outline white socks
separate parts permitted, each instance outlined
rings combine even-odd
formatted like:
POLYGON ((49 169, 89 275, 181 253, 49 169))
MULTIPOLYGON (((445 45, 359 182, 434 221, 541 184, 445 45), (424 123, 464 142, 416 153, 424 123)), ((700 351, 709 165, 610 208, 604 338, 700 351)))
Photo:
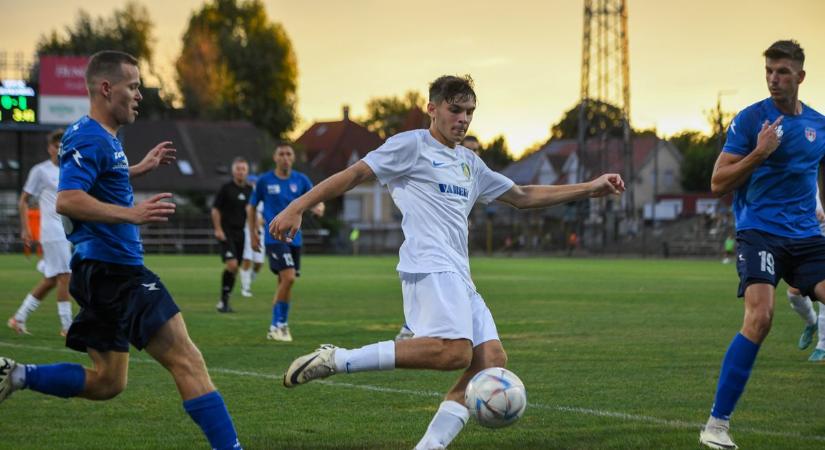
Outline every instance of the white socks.
POLYGON ((811 301, 808 297, 792 294, 790 292, 786 292, 788 299, 793 310, 796 311, 808 326, 813 325, 817 320, 815 312, 811 301))
POLYGON ((428 450, 443 449, 447 447, 450 443, 458 434, 469 419, 469 410, 463 405, 454 401, 443 401, 440 405, 438 410, 429 425, 425 434, 416 446, 414 450, 428 450))
POLYGON ((818 341, 816 349, 821 350, 825 350, 825 305, 820 303, 819 308, 818 335, 818 341))
POLYGON ((363 371, 390 370, 395 368, 395 341, 384 341, 378 343, 372 344, 356 349, 351 350, 340 348, 336 349, 334 355, 336 370, 337 373, 351 373, 363 371))
POLYGON ((58 315, 60 319, 61 325, 63 331, 68 331, 69 328, 72 322, 72 312, 71 301, 58 301, 57 303, 58 315))
POLYGON ((242 290, 246 291, 250 290, 252 279, 251 273, 253 272, 251 268, 249 269, 239 269, 241 286, 242 290))
POLYGON ((22 364, 17 364, 17 365, 10 375, 11 381, 11 386, 12 390, 19 390, 25 386, 26 374, 26 366, 22 364))
POLYGON ((15 312, 14 319, 19 322, 25 323, 29 315, 37 309, 41 302, 30 293, 26 297, 16 313, 15 312))

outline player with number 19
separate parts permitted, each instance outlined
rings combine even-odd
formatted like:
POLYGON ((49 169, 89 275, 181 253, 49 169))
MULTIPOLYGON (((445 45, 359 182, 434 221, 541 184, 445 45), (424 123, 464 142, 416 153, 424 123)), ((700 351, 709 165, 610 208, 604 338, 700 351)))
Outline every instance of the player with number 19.
POLYGON ((821 181, 825 156, 825 116, 799 101, 798 90, 805 77, 803 50, 795 40, 776 41, 765 52, 765 74, 770 96, 746 108, 735 117, 728 130, 726 143, 716 162, 710 186, 717 196, 734 192, 733 208, 737 230, 737 270, 740 278, 738 297, 744 297, 745 314, 741 330, 733 339, 723 360, 711 414, 700 435, 700 442, 709 448, 726 449, 738 448, 729 435, 729 419, 745 387, 760 347, 771 327, 776 286, 781 278, 814 300, 825 301, 825 238, 821 235, 815 212, 817 175, 821 181))

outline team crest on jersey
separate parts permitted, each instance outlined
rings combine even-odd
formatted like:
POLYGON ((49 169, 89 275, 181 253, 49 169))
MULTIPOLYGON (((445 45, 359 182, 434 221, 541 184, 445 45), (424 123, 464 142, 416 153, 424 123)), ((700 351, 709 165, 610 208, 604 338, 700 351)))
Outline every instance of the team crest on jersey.
POLYGON ((780 124, 776 129, 776 134, 777 138, 781 139, 782 138, 784 134, 784 130, 782 125, 780 124))
POLYGON ((469 180, 471 179, 471 171, 469 165, 463 162, 462 163, 461 165, 462 171, 466 179, 469 180))
POLYGON ((806 127, 805 130, 805 135, 806 139, 810 142, 814 142, 816 138, 816 131, 815 129, 810 127, 806 127))
POLYGON ((270 194, 280 194, 280 185, 276 184, 270 184, 272 185, 267 185, 267 193, 270 194))
POLYGON ((298 188, 297 184, 293 183, 291 183, 290 182, 289 187, 291 191, 291 192, 296 193, 298 188))
POLYGON ((238 199, 242 201, 246 200, 246 198, 245 194, 241 192, 240 194, 239 192, 238 199))

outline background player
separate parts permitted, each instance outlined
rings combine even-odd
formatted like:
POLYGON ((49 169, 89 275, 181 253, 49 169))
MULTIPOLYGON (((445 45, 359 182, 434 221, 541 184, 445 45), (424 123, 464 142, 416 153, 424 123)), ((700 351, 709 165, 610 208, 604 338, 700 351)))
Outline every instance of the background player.
MULTIPOLYGON (((259 204, 263 203, 263 216, 267 224, 294 200, 310 190, 313 185, 306 175, 292 169, 296 155, 290 144, 283 142, 277 145, 273 154, 275 170, 260 175, 247 209, 249 234, 252 238, 252 249, 260 250, 260 242, 257 232, 258 227, 256 210, 259 204)), ((266 339, 290 342, 292 338, 288 325, 288 318, 291 299, 291 290, 296 278, 300 273, 300 265, 302 238, 300 233, 296 234, 290 243, 276 239, 269 232, 265 237, 265 247, 270 269, 278 278, 278 285, 273 299, 272 318, 266 339)), ((311 208, 314 214, 321 216, 324 210, 324 203, 319 203, 311 208)))
MULTIPOLYGON (((809 361, 814 362, 825 361, 825 309, 820 303, 818 318, 810 297, 801 295, 799 289, 793 287, 789 287, 786 293, 791 306, 800 316, 806 325, 798 341, 798 347, 801 351, 807 348, 812 344, 814 334, 818 332, 818 342, 814 350, 810 356, 809 361)), ((817 190, 816 197, 817 205, 816 214, 822 234, 825 235, 825 212, 823 209, 820 197, 819 190, 817 190)))
POLYGON ((730 417, 746 385, 760 346, 770 331, 773 313, 775 288, 781 278, 804 294, 825 301, 825 242, 815 215, 815 194, 817 179, 825 154, 825 117, 798 100, 799 85, 805 78, 803 50, 796 41, 777 41, 764 52, 766 81, 771 96, 750 106, 736 116, 728 129, 726 143, 716 162, 711 181, 712 192, 720 196, 734 190, 733 208, 737 232, 737 269, 740 280, 738 296, 744 298, 744 316, 742 328, 733 339, 723 359, 711 414, 699 437, 699 442, 710 448, 737 448, 729 434, 730 417))
MULTIPOLYGON (((241 294, 245 297, 253 297, 251 289, 252 284, 256 278, 263 264, 264 256, 262 249, 254 250, 252 247, 252 240, 248 226, 244 226, 244 230, 245 240, 242 263, 239 272, 241 284, 241 294)), ((264 239, 263 230, 264 220, 262 214, 264 204, 260 203, 256 209, 256 222, 258 225, 257 237, 259 242, 264 239)), ((257 176, 254 181, 257 182, 257 176)))
POLYGON ((214 200, 211 215, 215 236, 221 244, 221 257, 225 264, 222 276, 220 301, 216 306, 217 311, 223 313, 232 312, 229 301, 239 267, 239 261, 243 253, 245 243, 246 205, 250 199, 252 188, 247 182, 247 177, 249 170, 248 162, 243 157, 236 157, 231 164, 232 180, 222 185, 214 200))
POLYGON ((159 143, 140 163, 130 166, 116 133, 121 126, 134 122, 141 97, 138 61, 129 54, 104 50, 91 56, 85 73, 91 103, 89 114, 70 126, 63 139, 60 160, 61 169, 56 210, 68 218, 63 227, 73 245, 71 292, 81 308, 68 333, 66 346, 87 353, 95 366, 89 370, 78 364, 24 365, 0 356, 0 403, 16 390, 27 389, 63 398, 78 397, 94 400, 108 400, 123 392, 127 382, 130 343, 140 350, 144 349, 171 373, 188 414, 200 427, 214 449, 241 449, 234 426, 222 398, 213 385, 200 352, 190 339, 182 315, 160 279, 143 265, 143 254, 138 225, 166 221, 175 210, 174 203, 163 202, 172 195, 164 192, 134 205, 130 177, 139 176, 173 160, 175 151, 169 142, 159 143))
POLYGON ((477 155, 459 145, 471 122, 476 105, 476 96, 469 78, 443 76, 431 83, 427 110, 432 122, 429 129, 400 133, 353 165, 327 179, 290 205, 270 224, 269 231, 279 238, 294 236, 300 226, 302 213, 312 205, 340 195, 365 181, 377 179, 388 186, 395 204, 403 213, 402 224, 405 240, 400 249, 399 273, 401 280, 406 323, 415 334, 415 338, 399 341, 386 341, 351 350, 324 345, 316 351, 295 360, 284 373, 284 386, 291 387, 338 373, 407 368, 464 371, 445 397, 417 449, 444 449, 468 421, 469 412, 463 403, 464 390, 471 377, 484 368, 505 366, 507 359, 490 312, 470 278, 467 242, 469 212, 476 201, 487 202, 497 199, 519 208, 535 208, 622 192, 625 185, 618 174, 606 174, 588 183, 559 186, 518 186, 505 177, 490 170, 477 155))
POLYGON ((58 316, 61 324, 60 335, 65 337, 72 322, 71 300, 68 287, 71 270, 69 266, 71 255, 70 243, 66 238, 60 218, 55 209, 59 174, 58 159, 58 152, 63 133, 61 128, 47 134, 47 147, 49 159, 34 166, 29 173, 19 200, 18 206, 20 215, 21 237, 26 246, 32 246, 33 240, 28 221, 29 202, 32 197, 37 197, 41 216, 39 235, 40 243, 43 250, 43 278, 27 295, 16 313, 8 319, 7 325, 19 334, 28 334, 26 322, 30 314, 35 311, 48 293, 56 287, 58 316))

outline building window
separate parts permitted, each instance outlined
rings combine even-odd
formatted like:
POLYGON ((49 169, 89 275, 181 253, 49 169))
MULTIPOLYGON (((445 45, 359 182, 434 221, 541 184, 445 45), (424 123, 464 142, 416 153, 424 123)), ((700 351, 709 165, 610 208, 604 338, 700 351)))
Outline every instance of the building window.
POLYGON ((357 194, 349 194, 344 197, 343 214, 343 220, 348 223, 358 222, 362 222, 362 206, 363 200, 361 195, 357 194))
POLYGON ((663 183, 665 187, 669 188, 673 186, 674 182, 674 172, 672 169, 668 169, 664 171, 663 183))

